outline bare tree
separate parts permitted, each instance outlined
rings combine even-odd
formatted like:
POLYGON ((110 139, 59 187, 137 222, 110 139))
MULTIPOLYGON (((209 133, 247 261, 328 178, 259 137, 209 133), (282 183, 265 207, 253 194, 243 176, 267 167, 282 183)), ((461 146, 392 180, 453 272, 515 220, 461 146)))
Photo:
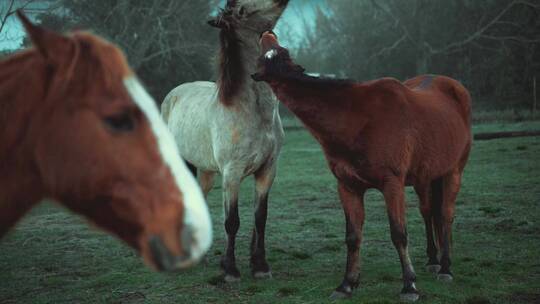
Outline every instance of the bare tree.
MULTIPOLYGON (((527 25, 517 20, 516 15, 512 18, 506 18, 511 10, 522 7, 540 12, 540 4, 524 0, 513 0, 507 3, 495 13, 485 12, 481 15, 477 24, 471 23, 475 26, 455 40, 449 41, 432 41, 433 37, 426 36, 424 21, 428 21, 433 7, 436 2, 427 0, 417 0, 404 2, 397 0, 382 1, 370 0, 373 6, 384 14, 399 28, 401 35, 389 46, 381 49, 372 55, 372 58, 385 54, 395 49, 402 43, 409 42, 416 48, 419 54, 416 66, 416 74, 427 73, 429 60, 436 55, 445 55, 461 51, 470 44, 475 43, 505 42, 510 40, 521 43, 530 44, 540 43, 540 30, 533 36, 520 34, 527 25), (498 34, 501 28, 514 27, 511 35, 498 34)), ((465 4, 463 0, 455 1, 458 11, 464 11, 465 4)))
POLYGON ((11 18, 14 18, 15 12, 20 9, 24 10, 28 14, 32 14, 43 13, 51 8, 51 4, 54 0, 44 0, 40 1, 36 0, 2 0, 0 3, 0 42, 4 41, 15 40, 20 40, 22 34, 14 36, 7 31, 9 22, 12 22, 11 18))
POLYGON ((460 79, 477 95, 484 99, 475 103, 492 104, 496 99, 504 108, 520 103, 525 106, 523 101, 531 99, 533 77, 540 74, 540 2, 530 0, 501 0, 479 1, 457 0, 452 1, 436 0, 346 0, 334 1, 326 0, 320 7, 314 27, 310 26, 307 38, 303 40, 298 53, 299 61, 309 69, 324 73, 341 74, 361 80, 385 76, 391 76, 402 79, 425 73, 445 74, 460 79))
POLYGON ((9 2, 5 3, 5 7, 0 6, 0 34, 1 34, 6 24, 9 17, 14 14, 16 10, 14 9, 15 5, 15 0, 9 0, 9 2))

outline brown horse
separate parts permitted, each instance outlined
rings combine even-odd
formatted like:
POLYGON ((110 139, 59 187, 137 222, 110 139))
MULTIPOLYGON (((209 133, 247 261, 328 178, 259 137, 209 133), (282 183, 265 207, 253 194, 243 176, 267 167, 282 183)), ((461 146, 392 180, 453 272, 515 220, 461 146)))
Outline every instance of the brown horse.
POLYGON ((268 82, 279 100, 300 118, 310 132, 321 144, 330 168, 338 181, 338 190, 346 218, 346 242, 348 250, 345 278, 332 297, 349 297, 358 283, 358 264, 364 214, 363 196, 366 190, 373 187, 384 194, 390 226, 392 241, 398 252, 402 267, 404 286, 401 292, 402 300, 415 300, 419 298, 415 283, 415 273, 408 253, 406 224, 404 186, 413 186, 420 199, 420 210, 425 222, 427 238, 428 270, 437 271, 440 280, 451 280, 450 258, 451 227, 453 222, 455 201, 460 187, 462 173, 467 161, 471 146, 470 97, 468 92, 458 81, 442 76, 420 76, 402 83, 394 79, 388 78, 362 83, 346 80, 330 80, 306 76, 301 67, 293 63, 287 50, 281 47, 272 33, 265 33, 261 39, 263 54, 259 59, 258 72, 252 76, 256 80, 268 82), (435 237, 441 254, 438 259, 435 237))
POLYGON ((148 264, 160 270, 169 270, 186 267, 198 261, 209 248, 211 241, 211 227, 208 210, 199 187, 178 155, 174 141, 160 117, 156 105, 137 80, 119 49, 102 39, 84 32, 77 32, 69 36, 63 36, 31 24, 20 12, 20 18, 35 47, 12 56, 0 62, 0 237, 4 235, 25 213, 44 198, 53 199, 75 212, 83 215, 98 226, 115 235, 140 252, 148 264))

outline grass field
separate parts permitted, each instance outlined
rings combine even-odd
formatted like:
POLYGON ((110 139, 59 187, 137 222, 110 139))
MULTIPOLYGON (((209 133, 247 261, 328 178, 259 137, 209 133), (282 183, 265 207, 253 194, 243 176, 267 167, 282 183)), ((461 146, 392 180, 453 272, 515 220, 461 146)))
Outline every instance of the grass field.
MULTIPOLYGON (((132 251, 115 239, 88 226, 83 220, 50 203, 46 203, 33 210, 0 244, 0 303, 323 303, 329 303, 328 296, 341 281, 345 265, 344 218, 336 193, 334 179, 330 174, 317 143, 303 130, 287 131, 277 179, 271 194, 267 232, 267 250, 274 277, 266 281, 256 281, 249 276, 248 250, 250 233, 253 225, 252 202, 253 183, 250 179, 243 185, 240 204, 241 226, 237 242, 237 261, 243 277, 240 283, 225 285, 219 279, 219 260, 224 244, 220 187, 216 187, 209 198, 214 225, 215 238, 206 263, 184 272, 172 274, 159 274, 149 271, 132 251)), ((439 282, 422 268, 425 262, 425 235, 416 197, 408 190, 408 223, 411 256, 418 275, 417 285, 421 293, 421 303, 540 303, 540 137, 530 137, 475 142, 458 200, 454 230, 453 269, 455 280, 450 285, 439 282)), ((361 253, 361 285, 352 298, 340 303, 396 303, 401 286, 399 259, 390 239, 389 230, 382 197, 378 192, 370 191, 367 195, 366 210, 367 214, 361 253)), ((499 131, 509 129, 540 129, 540 123, 521 123, 521 125, 483 125, 475 127, 475 131, 499 131)))

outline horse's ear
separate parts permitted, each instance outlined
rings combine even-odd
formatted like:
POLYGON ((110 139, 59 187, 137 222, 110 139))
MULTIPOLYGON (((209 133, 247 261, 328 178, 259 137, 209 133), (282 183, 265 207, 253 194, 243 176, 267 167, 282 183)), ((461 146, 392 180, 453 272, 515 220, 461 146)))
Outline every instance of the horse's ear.
POLYGON ((25 15, 21 10, 17 10, 17 15, 24 27, 30 39, 37 50, 42 54, 45 59, 50 60, 58 57, 56 56, 62 56, 71 45, 70 39, 54 32, 33 24, 25 15))

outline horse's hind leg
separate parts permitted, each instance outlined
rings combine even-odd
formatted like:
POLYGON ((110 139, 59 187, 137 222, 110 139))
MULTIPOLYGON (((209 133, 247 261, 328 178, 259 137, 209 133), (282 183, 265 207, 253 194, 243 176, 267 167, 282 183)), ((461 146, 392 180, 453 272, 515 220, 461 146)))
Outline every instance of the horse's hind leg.
POLYGON ((250 260, 252 275, 256 278, 271 278, 271 270, 266 260, 265 249, 265 229, 267 218, 267 212, 268 196, 276 174, 276 167, 274 163, 272 165, 264 167, 255 173, 255 204, 254 208, 255 226, 252 233, 251 248, 251 260, 250 260))
POLYGON ((366 189, 365 187, 351 191, 343 184, 339 182, 338 190, 341 203, 344 211, 346 222, 346 234, 345 239, 347 247, 347 255, 346 270, 344 278, 342 282, 331 295, 331 299, 347 298, 351 296, 353 289, 357 287, 359 283, 359 253, 362 236, 362 232, 365 215, 364 210, 364 203, 363 199, 366 189))
POLYGON ((385 199, 390 225, 391 235, 392 241, 398 253, 402 267, 403 279, 403 288, 400 297, 402 301, 418 301, 419 295, 415 285, 416 275, 409 256, 408 249, 408 239, 406 225, 405 213, 406 209, 404 189, 404 181, 397 177, 391 177, 384 182, 383 189, 383 194, 385 199))
POLYGON ((435 228, 441 254, 441 268, 438 274, 438 279, 444 281, 451 281, 453 278, 450 268, 451 264, 450 253, 452 238, 452 226, 454 217, 455 203, 461 184, 461 174, 460 170, 456 169, 437 181, 441 188, 438 200, 433 203, 439 203, 435 214, 434 215, 435 228))
POLYGON ((428 261, 426 265, 426 269, 430 272, 434 273, 438 273, 441 267, 439 261, 437 257, 437 249, 435 244, 433 226, 432 204, 431 199, 431 188, 429 184, 427 185, 418 185, 414 187, 415 190, 419 198, 420 203, 419 206, 425 224, 426 238, 427 243, 426 248, 426 252, 428 257, 428 261))
POLYGON ((227 236, 226 248, 221 260, 221 266, 225 275, 225 281, 230 282, 238 281, 240 278, 240 273, 236 266, 235 253, 235 240, 239 227, 240 223, 238 209, 238 193, 242 176, 232 169, 226 169, 223 173, 223 200, 225 219, 225 228, 227 236))

